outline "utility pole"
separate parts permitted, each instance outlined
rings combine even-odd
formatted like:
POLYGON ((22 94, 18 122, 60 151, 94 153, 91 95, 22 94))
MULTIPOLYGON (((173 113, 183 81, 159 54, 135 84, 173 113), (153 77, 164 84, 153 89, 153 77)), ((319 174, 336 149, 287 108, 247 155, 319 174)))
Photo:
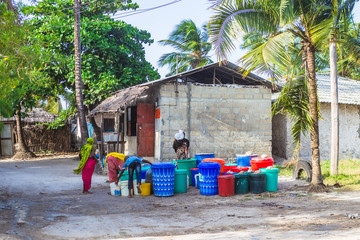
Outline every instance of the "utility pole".
POLYGON ((85 115, 85 109, 83 103, 82 85, 81 70, 81 49, 80 26, 80 4, 79 0, 74 0, 74 37, 75 59, 75 91, 77 110, 78 114, 80 131, 81 135, 81 145, 85 144, 88 137, 88 133, 86 120, 85 115))

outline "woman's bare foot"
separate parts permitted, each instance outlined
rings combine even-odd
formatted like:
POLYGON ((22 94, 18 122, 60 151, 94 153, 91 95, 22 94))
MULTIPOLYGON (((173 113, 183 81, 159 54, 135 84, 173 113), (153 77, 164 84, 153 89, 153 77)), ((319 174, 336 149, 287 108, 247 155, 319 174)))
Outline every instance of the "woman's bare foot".
POLYGON ((130 194, 129 192, 128 198, 132 198, 131 192, 130 194))
POLYGON ((92 192, 86 191, 84 191, 83 194, 92 194, 92 192))

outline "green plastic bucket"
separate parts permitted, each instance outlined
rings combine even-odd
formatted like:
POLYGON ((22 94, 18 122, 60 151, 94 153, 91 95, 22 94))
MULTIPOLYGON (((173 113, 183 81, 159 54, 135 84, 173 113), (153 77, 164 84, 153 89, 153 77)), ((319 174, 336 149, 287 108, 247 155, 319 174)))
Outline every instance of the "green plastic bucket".
POLYGON ((174 193, 183 193, 187 192, 187 178, 188 180, 187 170, 185 169, 175 169, 175 178, 174 189, 174 193))
POLYGON ((256 194, 258 194, 266 191, 266 174, 264 173, 257 174, 253 173, 252 172, 249 176, 249 180, 250 192, 256 194))
POLYGON ((235 194, 247 194, 249 191, 248 174, 236 174, 235 177, 235 194))
POLYGON ((185 159, 181 160, 177 160, 177 165, 178 169, 185 169, 189 178, 189 185, 192 185, 191 170, 191 168, 196 168, 197 166, 197 160, 195 159, 185 159))
POLYGON ((278 187, 278 176, 279 170, 277 168, 273 168, 271 169, 267 169, 265 170, 266 178, 266 191, 270 191, 274 192, 277 191, 278 187))

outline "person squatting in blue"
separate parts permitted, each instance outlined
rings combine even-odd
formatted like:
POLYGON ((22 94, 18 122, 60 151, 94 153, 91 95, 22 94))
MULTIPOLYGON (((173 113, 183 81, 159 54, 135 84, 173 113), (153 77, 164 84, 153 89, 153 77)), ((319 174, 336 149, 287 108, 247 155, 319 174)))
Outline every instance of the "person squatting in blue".
POLYGON ((141 164, 144 163, 153 164, 149 161, 135 156, 126 156, 125 158, 125 162, 118 177, 116 183, 115 181, 116 186, 127 167, 129 176, 128 183, 129 194, 128 197, 131 198, 134 193, 133 180, 133 176, 134 170, 136 173, 137 185, 138 193, 141 193, 140 185, 141 183, 141 164), (132 195, 131 193, 132 190, 132 195))

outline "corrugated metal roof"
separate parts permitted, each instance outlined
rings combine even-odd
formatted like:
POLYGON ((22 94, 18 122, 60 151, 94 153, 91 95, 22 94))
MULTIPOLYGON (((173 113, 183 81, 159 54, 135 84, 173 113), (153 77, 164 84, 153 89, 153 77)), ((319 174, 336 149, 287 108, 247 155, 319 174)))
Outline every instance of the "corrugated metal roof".
MULTIPOLYGON (((338 102, 341 104, 347 104, 360 105, 360 81, 350 79, 341 77, 338 77, 338 102)), ((330 73, 316 73, 317 81, 318 93, 319 101, 322 102, 331 103, 330 82, 330 73)))
MULTIPOLYGON (((338 102, 341 104, 347 104, 360 105, 360 81, 355 80, 338 76, 338 102)), ((326 103, 331 103, 330 80, 330 73, 316 73, 317 82, 317 86, 318 96, 319 102, 326 103)), ((280 92, 272 94, 272 101, 276 100, 280 96, 280 92)), ((281 82, 280 85, 284 85, 281 82)))

